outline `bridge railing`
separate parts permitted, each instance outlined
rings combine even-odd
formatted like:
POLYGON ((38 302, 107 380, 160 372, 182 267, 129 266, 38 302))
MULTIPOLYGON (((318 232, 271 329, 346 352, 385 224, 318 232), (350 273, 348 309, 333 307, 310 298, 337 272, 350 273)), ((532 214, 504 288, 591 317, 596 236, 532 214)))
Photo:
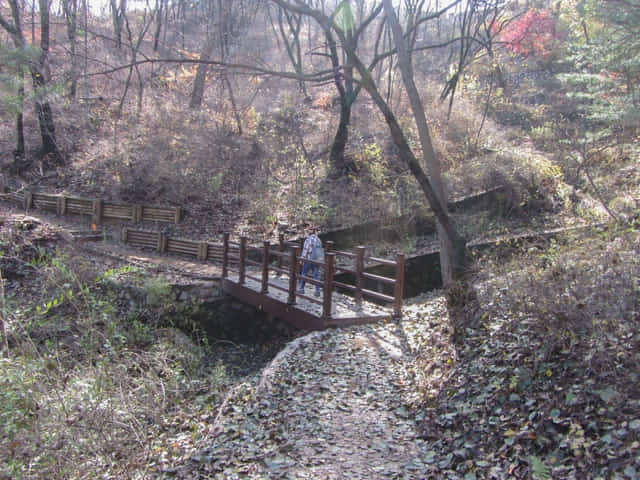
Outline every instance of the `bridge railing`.
MULTIPOLYGON (((325 260, 319 261, 301 258, 301 242, 285 242, 281 236, 279 243, 275 244, 266 241, 260 246, 250 242, 248 237, 241 237, 239 243, 229 243, 237 248, 237 255, 229 254, 226 261, 234 260, 238 266, 238 283, 245 284, 247 279, 257 282, 261 285, 261 293, 266 294, 272 289, 288 292, 288 304, 295 304, 298 298, 302 298, 312 303, 321 304, 323 318, 331 318, 333 292, 338 290, 351 292, 359 304, 364 299, 372 299, 393 305, 394 317, 400 318, 401 314, 404 280, 404 254, 399 254, 392 260, 366 255, 366 247, 359 247, 355 253, 333 250, 331 242, 327 242, 325 260), (379 265, 393 266, 395 274, 393 278, 366 273, 367 263, 379 265), (297 285, 300 280, 321 288, 323 293, 321 299, 297 292, 297 285), (318 266, 322 274, 319 280, 301 274, 302 263, 310 263, 318 266), (376 286, 365 288, 365 280, 374 285, 386 285, 393 289, 393 295, 386 294, 376 286), (337 281, 334 276, 339 272, 350 273, 354 280, 337 281), (288 287, 282 287, 282 275, 289 278, 288 287), (247 273, 247 267, 259 272, 260 276, 247 273), (279 282, 271 279, 271 273, 280 278, 279 282)), ((223 276, 227 277, 228 271, 223 270, 223 276)))
POLYGON ((330 241, 325 243, 326 250, 324 262, 301 258, 302 242, 285 242, 282 236, 275 245, 267 241, 253 243, 245 235, 234 241, 227 232, 223 236, 222 243, 199 241, 171 237, 161 232, 137 230, 124 227, 122 231, 121 241, 132 245, 156 250, 161 253, 192 257, 197 260, 222 265, 222 278, 228 278, 230 273, 236 274, 238 284, 245 285, 249 279, 260 284, 260 293, 267 294, 271 289, 287 292, 287 303, 294 305, 300 297, 309 302, 322 305, 322 317, 331 318, 333 295, 334 291, 350 292, 358 303, 368 299, 393 305, 394 317, 399 318, 401 314, 404 279, 404 254, 399 254, 392 260, 367 255, 366 247, 358 247, 355 252, 335 251, 330 241), (301 279, 310 284, 321 288, 323 293, 321 298, 298 293, 297 286, 301 279), (365 271, 368 265, 384 265, 392 267, 395 273, 394 277, 370 274, 365 271), (301 269, 303 263, 310 263, 318 266, 322 274, 318 280, 308 276, 302 276, 301 269), (337 273, 347 273, 351 279, 335 279, 337 273), (385 288, 393 290, 393 295, 384 292, 385 288))

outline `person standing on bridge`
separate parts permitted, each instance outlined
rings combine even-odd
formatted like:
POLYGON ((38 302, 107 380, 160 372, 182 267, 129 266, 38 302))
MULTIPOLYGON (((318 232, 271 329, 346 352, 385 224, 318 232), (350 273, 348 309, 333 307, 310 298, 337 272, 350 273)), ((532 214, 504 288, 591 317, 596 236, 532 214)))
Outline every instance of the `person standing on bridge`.
MULTIPOLYGON (((306 259, 316 262, 324 262, 324 251, 321 240, 317 235, 317 228, 313 226, 309 228, 309 235, 304 241, 301 257, 303 260, 302 276, 297 293, 304 293, 305 281, 305 277, 309 277, 310 272, 313 276, 314 280, 319 281, 319 265, 311 262, 303 261, 306 259)), ((320 285, 315 285, 315 296, 320 296, 320 285)))

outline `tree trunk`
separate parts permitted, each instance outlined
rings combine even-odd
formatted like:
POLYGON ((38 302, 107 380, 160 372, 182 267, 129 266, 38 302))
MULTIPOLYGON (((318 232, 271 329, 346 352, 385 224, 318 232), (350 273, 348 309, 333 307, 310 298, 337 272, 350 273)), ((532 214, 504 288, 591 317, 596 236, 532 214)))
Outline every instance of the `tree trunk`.
MULTIPOLYGON (((440 205, 443 215, 448 218, 447 207, 447 199, 441 173, 440 163, 433 147, 423 105, 414 81, 410 57, 401 28, 390 0, 383 0, 386 15, 391 27, 398 53, 398 63, 410 102, 418 131, 423 153, 423 158, 428 170, 431 184, 437 201, 440 205)), ((463 272, 465 264, 465 243, 449 220, 450 227, 446 228, 438 218, 438 233, 440 241, 440 255, 443 283, 446 287, 450 284, 463 272)))
POLYGON ((346 98, 341 98, 341 103, 339 125, 332 144, 330 154, 330 163, 333 165, 337 172, 341 172, 345 170, 346 166, 344 155, 345 149, 348 141, 349 133, 349 126, 351 114, 351 105, 346 98))
MULTIPOLYGON (((35 93, 35 107, 39 122, 42 141, 42 155, 47 156, 57 164, 62 163, 62 157, 56 143, 55 134, 55 129, 52 110, 47 98, 46 89, 48 78, 46 64, 49 48, 49 11, 50 5, 48 0, 39 0, 40 18, 40 30, 41 42, 39 59, 28 62, 35 93)), ((17 48, 23 49, 26 43, 21 26, 20 6, 17 0, 10 0, 9 4, 12 11, 13 25, 0 14, 0 24, 11 36, 17 48)), ((20 123, 22 119, 17 119, 20 123)))
POLYGON ((122 37, 124 22, 124 14, 126 10, 126 0, 120 0, 120 3, 118 5, 117 0, 110 0, 110 7, 112 14, 112 19, 117 48, 120 49, 122 45, 122 37))
POLYGON ((457 231, 451 218, 441 204, 429 179, 426 175, 417 159, 413 153, 398 121, 378 90, 369 71, 354 53, 353 51, 346 51, 352 58, 354 64, 361 76, 361 85, 367 91, 378 108, 382 113, 389 128, 394 143, 398 149, 399 156, 407 165, 420 186, 437 220, 450 238, 455 249, 454 254, 456 258, 464 258, 466 248, 464 239, 457 231))
POLYGON ((153 39, 153 51, 156 52, 158 51, 159 43, 159 39, 161 34, 163 17, 162 14, 165 7, 165 0, 157 0, 156 4, 157 14, 157 20, 156 27, 153 39))
MULTIPOLYGON (((42 148, 41 152, 42 156, 52 156, 55 164, 61 163, 55 135, 55 127, 52 109, 48 101, 35 100, 35 108, 39 123, 42 142, 42 148)), ((39 69, 34 67, 32 70, 32 81, 36 92, 43 92, 46 86, 46 81, 43 74, 39 73, 39 69)))
POLYGON ((24 96, 25 92, 24 87, 24 75, 21 71, 19 80, 20 84, 18 91, 18 95, 20 104, 18 113, 16 115, 16 148, 14 152, 14 161, 16 162, 23 159, 25 154, 24 125, 23 115, 24 103, 24 96))
POLYGON ((77 91, 78 71, 78 60, 76 52, 76 38, 77 24, 78 2, 77 0, 63 0, 63 6, 67 28, 67 34, 70 46, 71 66, 69 88, 68 97, 73 100, 76 98, 77 91))
MULTIPOLYGON (((196 110, 200 109, 202 104, 205 88, 207 74, 209 69, 209 65, 205 63, 199 63, 197 69, 196 76, 194 80, 193 88, 189 105, 189 108, 196 110)), ((206 61, 210 61, 215 45, 215 40, 212 38, 208 38, 199 59, 206 61)))
POLYGON ((232 86, 230 81, 228 77, 224 71, 222 74, 224 83, 229 91, 230 102, 231 102, 233 112, 236 123, 237 129, 237 133, 241 136, 243 132, 242 127, 242 122, 235 98, 233 92, 232 86))
POLYGON ((46 89, 49 78, 47 66, 47 62, 49 50, 49 37, 50 29, 49 14, 50 4, 49 0, 39 0, 40 18, 41 53, 37 65, 32 65, 31 72, 34 89, 36 93, 35 109, 39 120, 40 130, 42 141, 42 156, 50 158, 54 164, 60 164, 62 161, 62 157, 56 143, 55 128, 52 109, 48 100, 46 89))

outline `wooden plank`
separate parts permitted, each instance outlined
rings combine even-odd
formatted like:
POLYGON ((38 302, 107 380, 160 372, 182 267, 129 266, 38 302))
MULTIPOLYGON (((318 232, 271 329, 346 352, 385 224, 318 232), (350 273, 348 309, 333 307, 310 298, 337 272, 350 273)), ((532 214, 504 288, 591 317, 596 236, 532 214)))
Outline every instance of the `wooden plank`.
POLYGON ((64 196, 59 196, 57 200, 57 214, 58 216, 62 216, 66 214, 67 205, 67 198, 64 196))
POLYGON ((112 218, 128 220, 133 220, 135 215, 133 206, 125 204, 109 202, 104 202, 103 207, 103 215, 108 218, 112 218))
POLYGON ((369 316, 343 317, 327 319, 325 321, 325 328, 338 328, 358 325, 362 325, 374 323, 385 320, 387 320, 391 317, 388 315, 378 315, 374 316, 369 316))
POLYGON ((385 295, 375 291, 366 289, 362 289, 362 291, 363 295, 380 300, 391 303, 392 302, 394 302, 395 298, 387 295, 385 295))
POLYGON ((88 200, 74 197, 67 197, 67 210, 69 214, 92 215, 92 202, 88 200))
POLYGON ((176 217, 177 217, 175 208, 165 208, 146 206, 142 206, 142 221, 152 221, 170 223, 176 223, 176 217))
POLYGON ((36 207, 44 210, 55 211, 57 212, 58 208, 58 196, 39 193, 33 193, 32 198, 32 205, 36 207))
POLYGON ((362 277, 365 278, 372 280, 377 281, 388 284, 395 284, 396 280, 391 278, 386 277, 372 274, 364 272, 361 273, 362 277))
POLYGON ((396 266, 396 261, 381 258, 370 256, 372 257, 366 257, 366 260, 372 262, 380 264, 392 266, 396 266))
POLYGON ((333 285, 334 283, 334 286, 352 291, 357 291, 357 287, 356 286, 340 282, 334 280, 333 285))
POLYGON ((269 277, 269 250, 270 252, 269 246, 270 246, 268 241, 264 241, 263 246, 263 255, 262 270, 261 293, 264 294, 268 293, 268 289, 269 283, 268 281, 269 277))

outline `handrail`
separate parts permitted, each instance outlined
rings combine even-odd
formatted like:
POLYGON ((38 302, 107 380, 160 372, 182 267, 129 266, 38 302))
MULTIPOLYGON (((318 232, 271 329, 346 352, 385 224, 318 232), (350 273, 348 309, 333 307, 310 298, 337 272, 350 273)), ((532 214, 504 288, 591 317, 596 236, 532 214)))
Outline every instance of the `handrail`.
POLYGON ((368 261, 369 261, 384 265, 394 266, 396 265, 396 261, 370 256, 364 258, 368 261))
POLYGON ((395 285, 396 280, 391 278, 386 277, 367 273, 363 272, 362 275, 365 278, 389 284, 395 285))

